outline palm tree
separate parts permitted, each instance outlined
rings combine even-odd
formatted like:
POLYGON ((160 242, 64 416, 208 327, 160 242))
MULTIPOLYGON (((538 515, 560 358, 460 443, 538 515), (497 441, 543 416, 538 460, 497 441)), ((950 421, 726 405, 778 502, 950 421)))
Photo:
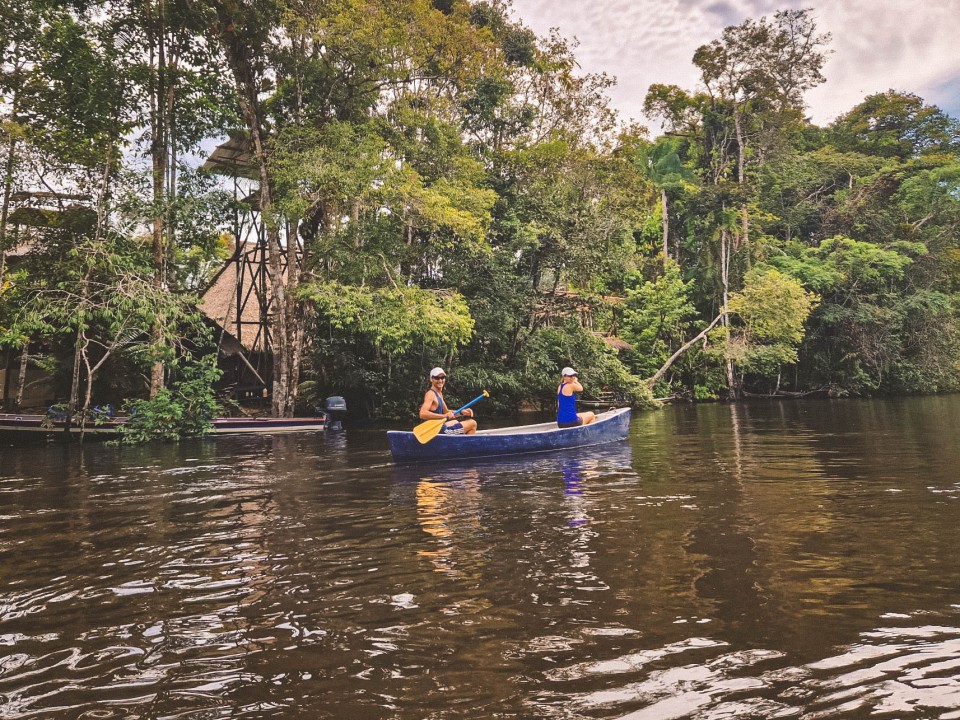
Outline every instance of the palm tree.
POLYGON ((683 190, 685 186, 693 181, 693 174, 681 161, 676 146, 676 138, 661 137, 654 144, 642 150, 639 159, 642 170, 660 192, 660 203, 662 218, 663 259, 665 263, 669 256, 669 194, 683 190))

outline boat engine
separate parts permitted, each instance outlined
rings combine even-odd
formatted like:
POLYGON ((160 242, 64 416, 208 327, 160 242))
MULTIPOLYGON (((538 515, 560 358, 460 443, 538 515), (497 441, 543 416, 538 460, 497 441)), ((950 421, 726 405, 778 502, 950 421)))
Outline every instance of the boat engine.
POLYGON ((343 431, 342 421, 346 418, 347 408, 344 398, 340 396, 333 396, 326 398, 322 415, 324 419, 324 426, 327 431, 343 431))

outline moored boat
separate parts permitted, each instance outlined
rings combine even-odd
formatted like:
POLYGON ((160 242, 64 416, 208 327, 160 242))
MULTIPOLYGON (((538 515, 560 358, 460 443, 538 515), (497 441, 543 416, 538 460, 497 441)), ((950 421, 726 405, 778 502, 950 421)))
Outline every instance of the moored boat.
MULTIPOLYGON (((268 418, 240 417, 222 417, 213 419, 211 434, 264 434, 321 431, 325 428, 325 417, 268 418)), ((9 442, 55 439, 66 434, 64 420, 52 420, 49 416, 40 414, 0 414, 0 438, 9 442)), ((125 416, 108 418, 98 423, 88 422, 82 430, 85 439, 109 439, 118 435, 120 427, 128 420, 125 416)), ((78 423, 70 427, 70 435, 78 435, 82 432, 78 423)))
POLYGON ((631 413, 630 408, 621 408, 599 414, 596 421, 589 425, 571 428, 558 428, 555 422, 482 430, 472 435, 439 435, 423 445, 418 441, 413 432, 391 431, 387 433, 390 449, 395 462, 426 462, 440 460, 471 459, 543 452, 601 444, 621 440, 627 436, 631 413))
POLYGON ((211 434, 233 434, 256 433, 264 434, 317 431, 325 429, 325 417, 260 418, 232 417, 223 417, 212 419, 213 429, 211 434))

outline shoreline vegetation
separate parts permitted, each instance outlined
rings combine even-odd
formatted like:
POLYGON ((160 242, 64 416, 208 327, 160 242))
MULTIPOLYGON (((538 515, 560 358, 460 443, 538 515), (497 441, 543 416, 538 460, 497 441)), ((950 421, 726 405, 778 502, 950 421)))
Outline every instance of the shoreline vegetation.
POLYGON ((589 398, 643 407, 665 400, 734 401, 747 398, 939 393, 960 390, 960 123, 905 88, 871 95, 823 128, 805 118, 804 93, 821 84, 830 42, 808 10, 787 10, 725 28, 692 55, 700 79, 693 89, 654 83, 645 95, 645 113, 663 127, 659 135, 617 115, 608 102, 609 76, 579 73, 574 46, 560 35, 536 36, 502 0, 311 0, 305 3, 156 0, 0 1, 0 24, 6 29, 0 71, 0 251, 0 356, 4 413, 43 403, 79 419, 108 404, 140 418, 136 439, 202 435, 215 414, 311 415, 329 395, 343 396, 356 418, 412 419, 430 366, 448 368, 452 402, 488 389, 484 413, 504 414, 554 399, 559 367, 578 367, 589 398))

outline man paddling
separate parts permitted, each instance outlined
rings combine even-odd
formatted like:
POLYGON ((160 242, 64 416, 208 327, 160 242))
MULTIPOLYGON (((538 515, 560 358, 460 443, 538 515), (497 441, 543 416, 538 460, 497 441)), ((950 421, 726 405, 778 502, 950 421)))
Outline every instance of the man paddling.
POLYGON ((477 431, 477 422, 473 419, 473 411, 469 408, 462 410, 461 415, 466 419, 458 420, 456 414, 446 406, 443 396, 446 374, 442 368, 436 367, 431 370, 429 375, 431 386, 426 392, 418 416, 423 420, 446 419, 440 434, 458 435, 473 434, 477 431))
POLYGON ((576 412, 576 393, 584 391, 578 380, 578 374, 572 367, 565 367, 562 371, 562 382, 558 389, 558 404, 557 425, 561 428, 567 428, 590 424, 596 419, 595 413, 589 411, 581 413, 576 412))

